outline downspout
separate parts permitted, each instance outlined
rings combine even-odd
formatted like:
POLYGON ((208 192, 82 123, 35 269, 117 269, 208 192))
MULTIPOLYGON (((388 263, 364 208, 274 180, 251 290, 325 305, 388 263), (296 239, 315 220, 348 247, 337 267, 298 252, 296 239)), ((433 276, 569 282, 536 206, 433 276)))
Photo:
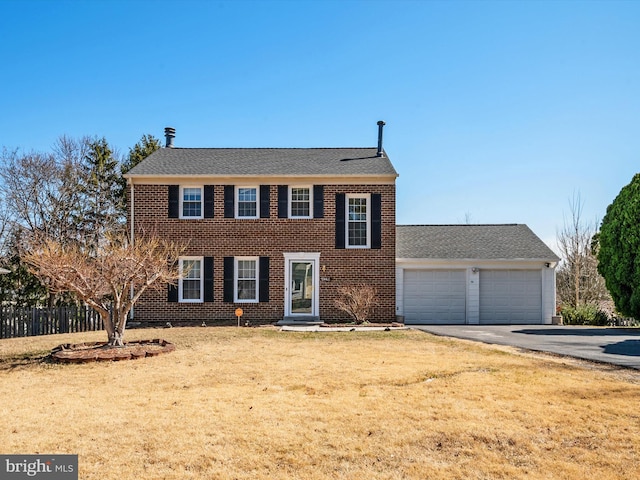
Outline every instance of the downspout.
MULTIPOLYGON (((132 179, 128 178, 127 182, 130 187, 130 243, 132 247, 134 244, 134 213, 135 209, 134 196, 134 185, 132 179)), ((134 316, 134 312, 135 306, 132 306, 129 313, 129 320, 133 320, 134 316)), ((133 299, 135 293, 133 283, 130 287, 130 299, 133 299)))
POLYGON ((135 205, 134 192, 134 187, 132 179, 128 177, 127 183, 129 184, 130 188, 130 242, 133 246, 134 242, 134 209, 135 205))

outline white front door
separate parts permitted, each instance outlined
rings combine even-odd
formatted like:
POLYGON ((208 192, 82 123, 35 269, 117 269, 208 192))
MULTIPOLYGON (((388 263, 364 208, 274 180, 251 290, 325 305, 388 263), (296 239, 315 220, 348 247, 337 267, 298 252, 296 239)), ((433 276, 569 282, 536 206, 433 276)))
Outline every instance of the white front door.
POLYGON ((285 316, 302 316, 317 317, 319 310, 318 306, 319 288, 319 254, 307 253, 285 253, 285 316))

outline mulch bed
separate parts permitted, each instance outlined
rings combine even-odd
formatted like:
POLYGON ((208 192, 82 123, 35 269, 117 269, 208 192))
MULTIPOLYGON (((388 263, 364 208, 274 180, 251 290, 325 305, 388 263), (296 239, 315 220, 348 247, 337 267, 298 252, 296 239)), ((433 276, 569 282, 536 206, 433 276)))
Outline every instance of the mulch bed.
POLYGON ((158 339, 128 342, 122 347, 112 347, 107 345, 107 342, 91 342, 76 344, 62 344, 52 350, 51 355, 51 360, 61 363, 84 363, 100 361, 111 361, 130 360, 147 357, 151 357, 170 352, 175 351, 175 345, 165 340, 158 339))

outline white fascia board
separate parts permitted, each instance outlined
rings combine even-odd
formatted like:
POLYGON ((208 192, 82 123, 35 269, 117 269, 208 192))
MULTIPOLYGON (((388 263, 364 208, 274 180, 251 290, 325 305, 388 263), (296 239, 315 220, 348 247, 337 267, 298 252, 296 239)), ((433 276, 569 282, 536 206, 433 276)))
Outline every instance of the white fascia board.
POLYGON ((395 184, 397 175, 348 176, 330 175, 305 176, 297 175, 262 176, 258 175, 213 176, 193 175, 168 176, 146 175, 139 175, 131 176, 126 174, 123 176, 134 184, 156 185, 179 184, 193 182, 197 179, 201 184, 230 185, 235 185, 239 183, 250 183, 276 185, 287 185, 293 183, 304 183, 328 185, 366 185, 395 184))
POLYGON ((420 258, 396 258, 396 265, 401 268, 408 269, 423 269, 427 268, 434 269, 464 269, 474 267, 489 269, 532 269, 555 268, 555 264, 547 259, 442 259, 420 258), (546 267, 547 262, 550 266, 546 267))

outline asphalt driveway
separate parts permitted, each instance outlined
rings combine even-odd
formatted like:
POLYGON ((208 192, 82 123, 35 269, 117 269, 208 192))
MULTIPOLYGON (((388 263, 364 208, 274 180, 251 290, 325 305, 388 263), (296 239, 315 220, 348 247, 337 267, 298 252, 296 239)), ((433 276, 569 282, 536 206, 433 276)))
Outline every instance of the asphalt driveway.
POLYGON ((453 337, 493 344, 506 345, 536 351, 549 352, 594 361, 607 363, 640 370, 640 329, 624 328, 609 328, 581 326, 531 325, 428 325, 417 325, 411 327, 437 335, 453 337))

